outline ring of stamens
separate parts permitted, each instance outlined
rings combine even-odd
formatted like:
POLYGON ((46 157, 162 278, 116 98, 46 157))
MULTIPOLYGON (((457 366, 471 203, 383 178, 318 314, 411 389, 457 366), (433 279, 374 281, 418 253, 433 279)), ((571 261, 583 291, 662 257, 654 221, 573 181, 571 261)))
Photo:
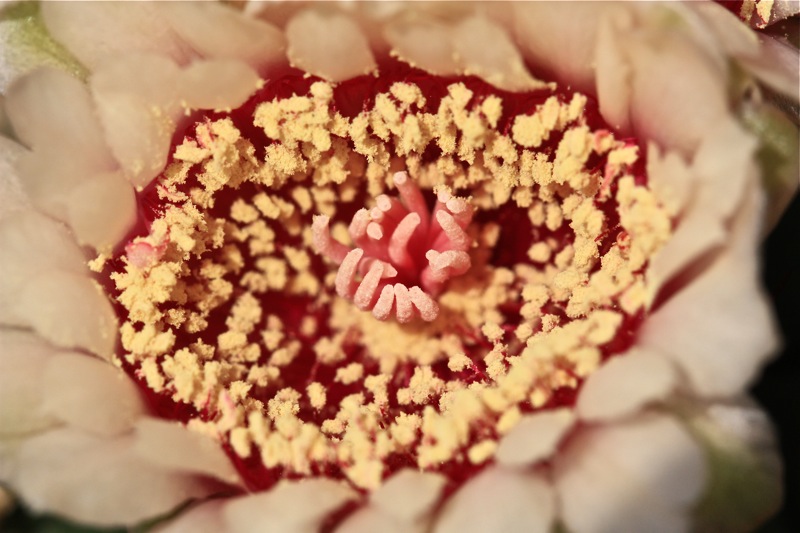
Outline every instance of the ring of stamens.
POLYGON ((383 194, 375 198, 376 206, 370 210, 362 208, 355 213, 349 226, 348 233, 355 247, 350 248, 331 237, 329 216, 319 215, 314 217, 312 228, 314 245, 319 253, 338 266, 335 284, 337 295, 353 302, 361 310, 371 310, 374 317, 383 321, 394 315, 399 323, 408 323, 417 316, 427 322, 435 321, 440 311, 435 299, 449 279, 463 274, 471 267, 468 251, 473 241, 466 231, 472 219, 473 210, 465 198, 454 197, 444 189, 438 193, 433 211, 429 213, 427 204, 420 190, 406 172, 397 172, 392 180, 400 195, 400 199, 383 194))
POLYGON ((151 398, 153 413, 217 438, 251 490, 263 490, 285 477, 331 477, 371 491, 404 466, 442 472, 455 486, 491 461, 498 442, 526 413, 571 405, 581 381, 606 360, 629 347, 645 309, 644 266, 670 233, 669 217, 651 195, 635 143, 614 138, 585 96, 559 93, 503 94, 475 79, 448 80, 422 75, 409 82, 403 66, 376 92, 371 75, 335 86, 301 77, 269 82, 243 109, 201 117, 176 147, 166 173, 140 196, 147 225, 111 260, 107 285, 120 311, 122 349, 117 360, 151 398), (296 84, 294 96, 285 96, 284 83, 296 84), (451 191, 466 191, 470 198, 453 197, 451 191), (408 169, 388 180, 387 172, 408 169))

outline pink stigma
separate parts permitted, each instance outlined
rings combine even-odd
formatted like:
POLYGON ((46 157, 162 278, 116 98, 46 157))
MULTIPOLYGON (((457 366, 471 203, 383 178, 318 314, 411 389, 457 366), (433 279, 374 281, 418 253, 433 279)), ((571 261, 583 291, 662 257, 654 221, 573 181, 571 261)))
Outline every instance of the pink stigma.
POLYGON ((317 252, 339 266, 335 282, 336 293, 362 310, 370 310, 377 319, 383 321, 394 315, 400 323, 407 323, 417 316, 428 322, 436 320, 440 309, 434 298, 451 278, 464 274, 472 266, 468 251, 472 244, 472 238, 465 232, 473 217, 473 209, 465 199, 454 197, 444 190, 438 193, 433 212, 430 213, 421 191, 405 172, 398 172, 392 177, 400 198, 383 195, 376 197, 376 206, 370 210, 361 208, 354 214, 348 229, 354 247, 349 247, 333 239, 330 232, 329 217, 323 215, 315 216, 312 225, 313 242, 317 252))

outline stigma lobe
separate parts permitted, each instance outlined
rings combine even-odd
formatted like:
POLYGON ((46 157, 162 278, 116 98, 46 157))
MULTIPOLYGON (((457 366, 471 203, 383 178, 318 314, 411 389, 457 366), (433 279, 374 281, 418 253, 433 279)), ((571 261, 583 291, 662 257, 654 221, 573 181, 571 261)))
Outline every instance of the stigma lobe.
POLYGON ((354 303, 357 308, 370 311, 379 320, 384 321, 393 316, 401 323, 407 323, 418 317, 427 322, 434 321, 439 315, 439 306, 435 299, 442 291, 449 280, 467 272, 471 265, 469 250, 474 241, 466 231, 473 217, 473 209, 464 198, 453 197, 448 191, 440 191, 431 213, 420 188, 411 180, 406 172, 398 172, 392 178, 400 198, 383 194, 376 198, 376 206, 370 210, 362 208, 353 215, 347 231, 354 246, 349 247, 333 238, 330 231, 330 218, 322 215, 314 217, 312 228, 313 245, 318 253, 338 266, 335 287, 338 295, 354 303))

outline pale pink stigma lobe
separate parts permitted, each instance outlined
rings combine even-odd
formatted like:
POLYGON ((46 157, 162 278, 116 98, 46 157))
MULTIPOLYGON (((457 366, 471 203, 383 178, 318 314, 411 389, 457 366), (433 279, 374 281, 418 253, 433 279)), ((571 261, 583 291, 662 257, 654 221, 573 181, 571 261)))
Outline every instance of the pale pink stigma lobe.
POLYGON ((318 253, 339 266, 335 282, 336 293, 340 296, 351 301, 361 310, 371 310, 377 320, 388 320, 393 314, 400 323, 406 323, 418 317, 429 323, 438 317, 439 307, 434 298, 442 291, 449 280, 467 272, 471 265, 469 251, 473 241, 467 231, 473 216, 473 209, 466 199, 454 197, 447 191, 439 191, 432 214, 429 210, 422 192, 405 172, 398 172, 392 177, 400 199, 383 194, 375 198, 376 206, 369 210, 361 208, 354 215, 347 230, 353 243, 351 248, 333 239, 330 232, 328 217, 316 216, 312 228, 312 239, 318 253))

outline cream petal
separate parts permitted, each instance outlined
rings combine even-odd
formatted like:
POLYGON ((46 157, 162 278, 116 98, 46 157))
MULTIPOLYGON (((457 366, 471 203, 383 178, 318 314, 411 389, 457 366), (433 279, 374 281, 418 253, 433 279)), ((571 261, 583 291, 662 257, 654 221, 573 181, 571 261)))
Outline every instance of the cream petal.
POLYGON ((0 440, 0 482, 3 486, 7 486, 16 475, 18 470, 17 466, 17 457, 24 444, 28 440, 28 436, 16 436, 4 435, 0 440))
POLYGON ((371 497, 371 503, 388 515, 400 521, 411 522, 422 517, 430 511, 439 498, 447 480, 442 475, 409 470, 404 470, 389 478, 371 497))
POLYGON ((42 375, 55 350, 33 334, 16 330, 3 329, 0 332, 0 404, 0 432, 5 440, 8 435, 25 434, 42 430, 57 425, 57 420, 43 410, 42 403, 42 375))
POLYGON ((0 323, 11 325, 24 325, 20 318, 12 313, 12 305, 18 301, 20 292, 36 277, 49 271, 62 271, 81 273, 86 271, 85 259, 67 229, 61 224, 33 210, 26 210, 17 215, 0 220, 0 248, 4 251, 0 284, 0 323))
POLYGON ((681 157, 673 152, 667 152, 663 158, 652 144, 649 153, 648 170, 654 190, 660 199, 676 214, 688 202, 671 239, 651 260, 647 274, 653 298, 664 283, 707 253, 715 250, 728 240, 727 220, 741 200, 746 182, 755 175, 753 157, 756 141, 739 127, 732 119, 725 119, 714 127, 710 137, 704 140, 698 150, 690 167, 686 166, 681 157))
POLYGON ((182 73, 182 85, 186 88, 183 92, 186 106, 190 108, 203 109, 234 109, 242 105, 257 88, 260 81, 258 74, 244 63, 237 60, 219 60, 199 61, 194 63, 182 73))
POLYGON ((60 347, 84 349, 106 359, 112 356, 116 342, 117 330, 116 316, 102 289, 92 280, 85 275, 58 271, 50 271, 29 279, 28 283, 19 292, 17 301, 12 302, 10 311, 21 323, 29 326, 43 338, 60 347))
POLYGON ((511 91, 524 91, 544 87, 545 83, 535 79, 528 72, 519 51, 502 28, 493 22, 481 16, 474 16, 466 19, 455 26, 452 31, 453 48, 458 57, 461 69, 466 75, 474 75, 499 88, 511 91))
POLYGON ((686 218, 682 219, 668 242, 653 256, 647 269, 648 290, 650 294, 651 302, 656 298, 660 289, 671 279, 678 275, 694 261, 699 259, 706 253, 715 251, 718 247, 724 244, 727 238, 727 233, 719 217, 703 209, 699 208, 692 211, 686 218))
POLYGON ((706 22, 705 30, 711 33, 729 55, 739 57, 751 57, 758 54, 758 39, 755 33, 746 26, 742 24, 739 18, 721 5, 713 3, 693 3, 687 3, 688 8, 693 10, 706 22))
POLYGON ((178 423, 145 417, 136 421, 136 434, 135 449, 137 453, 151 463, 170 470, 211 476, 228 483, 235 484, 239 483, 239 477, 219 443, 207 436, 190 430, 178 423))
POLYGON ((298 481, 282 481, 269 491, 232 500, 225 507, 224 514, 226 523, 233 533, 316 533, 324 519, 332 512, 356 496, 353 491, 343 484, 329 479, 314 479, 298 481))
POLYGON ((733 117, 726 117, 709 128, 708 135, 697 150, 692 166, 693 173, 699 178, 701 183, 697 200, 698 206, 723 218, 727 218, 740 204, 748 178, 755 178, 757 172, 754 160, 758 142, 755 137, 744 130, 733 117))
POLYGON ((193 2, 166 2, 162 9, 166 19, 174 31, 201 56, 207 58, 220 58, 241 60, 256 69, 262 68, 285 60, 286 39, 278 28, 263 21, 247 17, 227 6, 206 2, 197 3, 193 2))
POLYGON ((688 42, 693 42, 721 71, 727 71, 730 59, 717 35, 704 18, 686 3, 673 2, 664 4, 661 10, 653 10, 654 15, 650 20, 655 22, 660 31, 666 31, 678 35, 688 42), (672 17, 675 21, 669 21, 672 17))
POLYGON ((165 168, 176 118, 182 111, 180 104, 181 73, 177 65, 166 58, 153 55, 134 55, 103 66, 91 76, 89 82, 97 107, 103 130, 113 153, 126 176, 136 188, 145 186, 165 168))
POLYGON ((777 346, 777 338, 769 307, 758 280, 756 247, 760 236, 759 220, 763 207, 763 197, 752 183, 732 227, 729 247, 718 256, 713 264, 690 284, 674 295, 649 317, 640 331, 639 345, 670 358, 686 373, 691 390, 702 396, 729 396, 739 393, 756 374, 758 368, 777 346))
POLYGON ((384 30, 384 37, 400 59, 412 65, 437 75, 444 76, 454 75, 460 71, 449 29, 446 25, 430 19, 413 17, 409 19, 395 21, 387 25, 384 30))
POLYGON ((97 172, 113 171, 117 165, 103 137, 90 94, 81 82, 62 71, 45 67, 19 80, 9 90, 6 103, 9 116, 17 137, 33 151, 20 154, 17 160, 17 166, 23 187, 33 202, 48 213, 66 221, 66 208, 63 200, 75 187, 97 172))
POLYGON ((593 65, 597 39, 598 21, 607 16, 608 6, 601 2, 516 2, 510 5, 514 12, 514 37, 519 44, 525 59, 556 75, 559 80, 567 85, 579 90, 590 90, 594 84, 594 72, 593 65))
POLYGON ((404 470, 392 476, 376 491, 370 496, 370 504, 353 513, 336 529, 336 533, 369 533, 377 531, 389 533, 422 533, 429 530, 430 513, 441 496, 441 492, 447 482, 446 478, 438 474, 421 472, 412 470, 404 470))
POLYGON ((678 35, 661 31, 653 34, 658 36, 658 43, 650 42, 651 37, 631 36, 624 42, 632 64, 632 79, 631 118, 633 126, 639 135, 653 140, 664 147, 677 150, 686 155, 693 154, 700 142, 711 134, 713 129, 727 114, 726 76, 700 48, 678 35))
MULTIPOLYGON (((739 60, 752 73, 774 89, 794 100, 798 100, 798 82, 797 75, 798 51, 796 47, 783 45, 777 40, 767 35, 757 34, 741 23, 738 17, 720 5, 702 2, 698 3, 693 2, 688 4, 706 23, 705 32, 711 31, 727 54, 739 60)), ((798 2, 791 2, 797 10, 798 2)))
POLYGON ((170 26, 158 2, 104 2, 100 3, 68 2, 46 2, 41 5, 43 19, 52 36, 67 47, 81 62, 92 70, 107 62, 123 55, 137 52, 161 54, 185 65, 191 57, 191 51, 170 26))
POLYGON ((110 250, 121 241, 135 224, 137 217, 137 205, 135 193, 130 183, 118 172, 96 175, 77 186, 66 200, 68 221, 80 243, 90 245, 99 250, 110 250))
POLYGON ((628 12, 621 11, 614 16, 607 16, 600 21, 597 36, 597 46, 595 54, 596 89, 600 112, 608 124, 619 131, 628 131, 630 127, 630 102, 632 90, 631 83, 631 66, 618 36, 621 31, 628 30, 633 23, 632 18, 628 12))
POLYGON ((424 533, 423 525, 410 524, 396 520, 396 519, 372 507, 368 506, 355 512, 346 518, 340 526, 336 528, 335 533, 373 533, 377 532, 386 533, 424 533))
POLYGON ((89 160, 99 168, 113 168, 102 134, 99 128, 91 96, 83 83, 63 71, 52 68, 43 68, 17 81, 9 90, 7 96, 6 109, 17 137, 22 143, 35 150, 49 149, 54 145, 62 145, 73 151, 73 155, 89 160))
POLYGON ((169 511, 190 498, 208 495, 208 489, 195 478, 166 471, 150 464, 139 457, 131 449, 131 438, 124 437, 115 439, 99 438, 71 428, 55 430, 30 439, 17 455, 17 475, 11 486, 34 512, 50 512, 87 525, 104 526, 134 525, 169 511))
POLYGON ((117 368, 103 361, 81 354, 59 354, 50 359, 42 375, 42 408, 47 413, 71 426, 79 428, 90 433, 106 436, 118 435, 131 429, 135 421, 144 414, 146 409, 138 390, 130 379, 117 368))
POLYGON ((672 151, 662 151, 656 144, 651 142, 647 148, 647 174, 650 187, 661 204, 667 209, 671 216, 675 217, 684 210, 691 198, 696 184, 696 179, 691 170, 689 165, 680 154, 672 151))
POLYGON ((548 458, 556 451, 559 443, 574 424, 575 418, 571 410, 567 409, 557 409, 524 416, 518 423, 501 441, 496 454, 496 458, 499 464, 510 466, 527 466, 548 458))
POLYGON ((25 151, 23 147, 7 138, 0 136, 0 220, 10 215, 29 208, 30 206, 30 201, 24 191, 14 166, 15 162, 19 157, 25 151))
POLYGON ((223 512, 225 501, 220 499, 203 502, 187 510, 183 511, 174 518, 161 523, 151 530, 152 533, 229 533, 230 531, 224 523, 223 512))
POLYGON ((582 386, 576 405, 577 414, 581 419, 591 421, 604 421, 623 417, 634 413, 649 403, 666 398, 674 389, 678 381, 678 375, 670 362, 659 356, 635 348, 629 352, 607 362, 598 370, 591 375, 582 386))
POLYGON ((689 531, 691 507, 702 492, 706 479, 706 467, 702 451, 678 422, 667 415, 648 413, 608 426, 588 426, 581 429, 572 437, 554 463, 554 482, 560 500, 562 521, 572 533, 631 533, 644 531, 658 533, 689 531))
POLYGON ((555 511, 555 504, 552 489, 544 478, 539 474, 496 468, 489 468, 469 481, 449 499, 441 511, 433 529, 434 533, 483 533, 492 531, 508 533, 542 533, 549 532, 553 523, 555 511))
POLYGON ((767 85, 786 96, 793 102, 797 102, 799 97, 797 70, 797 65, 800 60, 800 51, 791 44, 787 44, 769 36, 758 34, 761 44, 758 57, 754 58, 745 58, 740 61, 748 70, 767 85))
POLYGON ((323 12, 316 9, 306 9, 294 16, 289 22, 286 28, 288 43, 287 53, 292 65, 329 81, 341 81, 373 71, 377 66, 366 38, 357 24, 346 15, 332 12, 323 12))

